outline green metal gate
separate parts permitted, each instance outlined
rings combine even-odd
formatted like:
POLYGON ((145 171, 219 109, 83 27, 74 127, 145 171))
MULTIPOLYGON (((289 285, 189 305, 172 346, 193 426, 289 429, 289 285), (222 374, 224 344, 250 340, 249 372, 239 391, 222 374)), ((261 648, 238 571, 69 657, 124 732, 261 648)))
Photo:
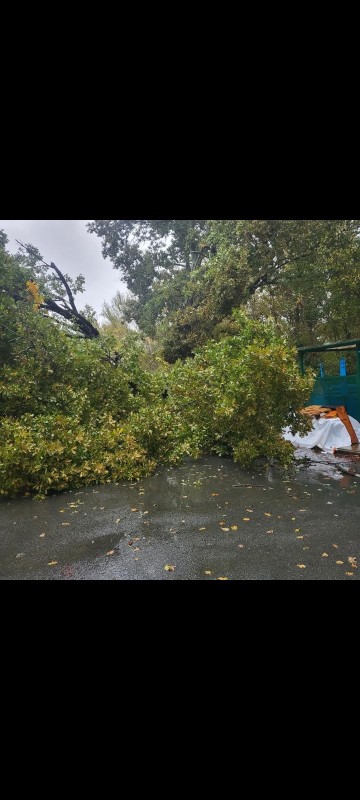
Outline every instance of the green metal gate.
POLYGON ((309 404, 329 406, 335 406, 344 405, 349 415, 360 421, 360 339, 308 347, 302 347, 298 349, 299 355, 300 367, 303 375, 304 373, 304 358, 308 353, 343 352, 355 351, 356 355, 356 370, 355 374, 340 376, 324 376, 316 378, 311 396, 309 400, 309 404))

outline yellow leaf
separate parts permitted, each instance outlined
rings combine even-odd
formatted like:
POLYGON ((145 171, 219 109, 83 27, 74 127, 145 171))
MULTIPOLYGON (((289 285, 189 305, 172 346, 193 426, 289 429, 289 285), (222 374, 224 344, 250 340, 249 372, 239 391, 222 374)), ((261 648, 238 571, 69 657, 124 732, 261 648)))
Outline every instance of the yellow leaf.
POLYGON ((70 523, 62 523, 62 526, 70 526, 70 523))
POLYGON ((270 517, 273 515, 271 513, 265 512, 264 515, 268 517, 270 517))
POLYGON ((131 511, 134 512, 138 512, 139 509, 134 507, 135 508, 131 508, 131 511))
POLYGON ((214 496, 219 496, 219 494, 217 493, 212 493, 211 496, 216 497, 214 496))
POLYGON ((48 565, 49 566, 54 566, 58 564, 58 562, 56 561, 51 561, 53 562, 49 562, 48 565))
POLYGON ((250 521, 250 518, 243 518, 243 521, 250 521))
POLYGON ((346 574, 345 572, 346 576, 352 576, 355 574, 352 572, 346 572, 346 574))
POLYGON ((237 525, 233 525, 232 527, 231 525, 231 529, 232 531, 236 531, 238 530, 238 526, 237 525))
POLYGON ((167 563, 164 567, 164 570, 168 572, 171 572, 175 571, 175 566, 168 564, 167 563))
POLYGON ((304 536, 302 535, 298 536, 297 535, 297 539, 302 540, 304 539, 304 536))
POLYGON ((224 581, 228 581, 229 580, 228 577, 220 577, 216 580, 224 581))
POLYGON ((296 517, 293 517, 291 518, 293 522, 294 521, 296 520, 296 517))
POLYGON ((253 513, 253 510, 251 509, 247 509, 245 510, 249 513, 253 513))
POLYGON ((211 571, 207 570, 205 571, 205 575, 211 576, 213 573, 211 571))
POLYGON ((305 569, 306 567, 306 565, 302 564, 297 564, 296 566, 300 569, 305 569))
POLYGON ((45 538, 46 534, 44 533, 43 533, 39 535, 39 538, 45 538))
POLYGON ((231 530, 227 527, 222 527, 222 529, 224 532, 228 532, 231 530))
POLYGON ((343 565, 344 563, 343 561, 339 560, 335 562, 337 563, 335 564, 339 565, 343 565))
POLYGON ((113 555, 115 551, 113 550, 109 551, 105 554, 108 556, 109 556, 113 555))
POLYGON ((326 558, 329 557, 327 553, 325 552, 322 554, 322 558, 326 558))
POLYGON ((358 567, 356 557, 349 557, 348 559, 348 563, 352 566, 350 567, 356 568, 358 567))
POLYGON ((205 531, 206 529, 206 527, 203 527, 199 528, 199 531, 205 531))
POLYGON ((243 549, 244 549, 245 546, 243 544, 239 544, 238 547, 238 548, 243 549))
POLYGON ((301 529, 300 528, 296 528, 295 531, 295 533, 300 533, 301 531, 301 529))
POLYGON ((336 544, 331 545, 333 546, 333 548, 337 549, 340 547, 336 544))

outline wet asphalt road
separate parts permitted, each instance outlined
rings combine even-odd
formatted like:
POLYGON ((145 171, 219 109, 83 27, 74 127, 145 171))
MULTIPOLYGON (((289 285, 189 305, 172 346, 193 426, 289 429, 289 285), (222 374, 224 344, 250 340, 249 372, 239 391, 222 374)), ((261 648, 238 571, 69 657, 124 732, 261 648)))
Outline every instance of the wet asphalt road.
POLYGON ((360 552, 360 479, 346 476, 321 461, 334 458, 307 452, 317 463, 306 469, 299 469, 291 479, 286 479, 272 467, 260 472, 245 472, 231 461, 210 457, 196 462, 190 461, 174 469, 163 468, 155 475, 138 483, 98 486, 51 497, 39 502, 30 497, 0 501, 0 580, 219 580, 358 580, 360 552))

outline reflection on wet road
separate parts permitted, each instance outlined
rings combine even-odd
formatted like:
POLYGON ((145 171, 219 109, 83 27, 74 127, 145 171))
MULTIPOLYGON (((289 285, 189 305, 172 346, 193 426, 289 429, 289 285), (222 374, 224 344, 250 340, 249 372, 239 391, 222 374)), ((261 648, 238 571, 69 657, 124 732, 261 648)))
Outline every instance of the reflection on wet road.
POLYGON ((246 473, 231 461, 211 457, 195 462, 190 460, 176 468, 162 468, 153 476, 138 483, 98 486, 50 497, 40 502, 30 498, 0 501, 0 580, 7 580, 325 580, 358 580, 360 515, 358 478, 339 472, 334 463, 356 473, 360 464, 311 451, 305 451, 297 457, 310 457, 313 463, 305 465, 301 460, 294 474, 285 477, 273 467, 246 473))

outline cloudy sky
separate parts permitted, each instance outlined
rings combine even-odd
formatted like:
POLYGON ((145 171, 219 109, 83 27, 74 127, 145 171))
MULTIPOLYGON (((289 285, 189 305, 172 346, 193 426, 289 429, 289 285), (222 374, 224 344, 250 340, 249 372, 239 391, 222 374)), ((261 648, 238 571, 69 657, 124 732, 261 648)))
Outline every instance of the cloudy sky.
POLYGON ((10 252, 17 252, 18 246, 15 239, 37 246, 46 262, 52 261, 64 272, 74 277, 80 273, 84 275, 86 281, 84 294, 77 296, 78 306, 83 307, 87 302, 100 315, 103 302, 111 300, 118 290, 123 291, 127 289, 120 279, 119 272, 113 269, 110 261, 102 257, 100 240, 96 235, 87 233, 86 224, 89 220, 0 220, 0 229, 4 229, 9 239, 8 248, 10 252))

